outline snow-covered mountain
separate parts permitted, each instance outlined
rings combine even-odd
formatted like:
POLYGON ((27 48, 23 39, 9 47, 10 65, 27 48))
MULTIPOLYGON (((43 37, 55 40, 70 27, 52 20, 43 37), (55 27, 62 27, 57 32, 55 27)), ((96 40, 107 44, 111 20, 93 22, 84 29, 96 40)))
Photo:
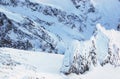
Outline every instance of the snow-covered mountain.
POLYGON ((0 46, 3 47, 11 47, 20 49, 31 50, 36 50, 49 52, 60 53, 64 53, 67 48, 68 47, 70 42, 74 40, 85 40, 90 39, 90 38, 95 30, 96 27, 95 27, 97 23, 101 23, 102 25, 108 29, 112 29, 110 28, 116 29, 119 24, 119 16, 120 14, 119 9, 120 3, 116 0, 107 1, 101 0, 103 1, 93 0, 64 0, 60 1, 52 0, 54 1, 46 0, 0 0, 0 19, 1 25, 0 23, 1 29, 1 33, 0 31, 1 39, 0 46), (113 5, 110 5, 110 2, 114 1, 113 5), (110 10, 114 8, 114 10, 117 10, 117 12, 112 10, 110 10))
MULTIPOLYGON (((65 55, 64 60, 62 55, 60 62, 63 58, 63 62, 58 64, 60 68, 56 67, 55 71, 56 69, 61 72, 67 74, 73 73, 82 74, 89 70, 90 71, 94 67, 98 68, 98 66, 104 66, 107 64, 109 64, 115 67, 119 67, 120 65, 120 11, 119 9, 120 5, 120 1, 118 0, 108 0, 110 1, 102 0, 0 0, 0 47, 5 47, 21 49, 28 50, 43 52, 63 54, 65 55)), ((35 74, 36 72, 36 68, 34 72, 34 68, 34 67, 32 63, 36 61, 40 59, 39 58, 34 61, 31 61, 30 58, 24 57, 22 57, 26 60, 21 60, 22 56, 20 56, 20 61, 18 61, 19 56, 14 56, 13 55, 15 54, 10 54, 9 50, 14 50, 12 49, 5 49, 1 48, 0 52, 1 52, 0 56, 2 61, 0 62, 1 64, 1 71, 6 73, 10 73, 12 70, 5 72, 7 70, 2 70, 2 66, 9 66, 15 67, 12 69, 16 68, 16 65, 21 66, 15 70, 12 71, 16 72, 22 66, 25 70, 25 72, 27 72, 26 70, 27 60, 31 62, 28 66, 33 66, 29 68, 33 68, 30 72, 28 68, 28 73, 35 74), (7 50, 7 55, 3 53, 7 50), (10 59, 12 55, 14 59, 10 59)), ((43 60, 48 59, 45 56, 50 54, 46 54, 44 57, 43 55, 43 60)), ((23 77, 23 76, 19 79, 27 79, 27 77, 23 77)), ((50 68, 54 70, 53 65, 49 65, 51 66, 50 68)), ((46 67, 41 67, 40 72, 42 68, 43 69, 46 70, 46 67)), ((38 54, 29 54, 32 55, 40 55, 38 54)), ((55 56, 56 59, 53 58, 53 60, 58 60, 55 56)), ((4 77, 6 76, 1 76, 1 78, 6 78, 4 77)), ((24 71, 22 72, 17 72, 19 73, 23 73, 24 71)), ((18 52, 20 51, 16 50, 18 54, 18 52)), ((37 79, 36 77, 32 79, 37 79)), ((9 74, 12 75, 16 75, 14 74, 9 74)), ((60 75, 60 79, 62 79, 61 77, 60 75)), ((41 78, 39 79, 43 79, 45 78, 41 78)), ((52 75, 47 74, 50 76, 52 75)), ((57 79, 56 76, 55 79, 57 79)), ((50 62, 52 61, 51 59, 50 62)), ((43 66, 45 65, 40 65, 43 66)), ((59 78, 58 74, 57 75, 59 78)))

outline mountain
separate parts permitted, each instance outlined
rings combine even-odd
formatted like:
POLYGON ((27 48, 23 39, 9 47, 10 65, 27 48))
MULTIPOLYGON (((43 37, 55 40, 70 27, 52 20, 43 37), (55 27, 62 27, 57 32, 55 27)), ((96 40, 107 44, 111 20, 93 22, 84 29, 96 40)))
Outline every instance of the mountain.
MULTIPOLYGON (((113 66, 119 68, 120 64, 120 40, 119 42, 120 34, 120 13, 119 9, 120 5, 120 1, 118 0, 111 0, 107 1, 103 0, 62 0, 58 1, 54 0, 4 0, 0 0, 0 42, 1 52, 7 51, 3 49, 5 48, 3 47, 12 48, 25 50, 52 53, 59 54, 63 54, 64 56, 63 62, 60 67, 56 69, 60 69, 60 72, 66 74, 76 73, 77 74, 83 74, 87 71, 89 71, 99 67, 101 68, 109 64, 109 66, 113 66)), ((5 61, 11 60, 11 63, 7 62, 4 66, 10 65, 17 65, 19 66, 21 61, 16 63, 17 59, 12 60, 10 56, 6 55, 5 56, 5 61)), ((1 57, 4 62, 4 54, 1 54, 1 57)), ((43 56, 43 60, 47 59, 47 57, 43 56)), ((24 68, 26 72, 26 67, 27 66, 21 65, 24 66, 24 68)), ((17 54, 19 50, 15 50, 17 54)), ((28 73, 29 73, 33 71, 28 71, 28 73)), ((56 59, 55 63, 58 60, 56 59)), ((55 70, 52 67, 53 71, 55 70)), ((10 53, 8 49, 8 53, 10 53)), ((49 55, 51 54, 47 54, 45 55, 49 55)), ((24 78, 22 79, 26 79, 26 77, 24 78)), ((36 79, 38 78, 34 78, 32 79, 36 79)), ((5 71, 0 70, 3 72, 5 71)), ((12 50, 14 49, 9 49, 12 50)), ((11 56, 13 55, 12 53, 11 56)), ((30 60, 29 58, 28 61, 30 60)), ((61 58, 60 61, 62 60, 61 58)), ((25 64, 26 65, 27 61, 25 64)))
MULTIPOLYGON (((119 24, 119 9, 117 12, 113 12, 108 8, 114 8, 117 10, 120 5, 119 1, 115 0, 113 5, 109 5, 109 2, 105 2, 105 6, 101 6, 104 2, 105 1, 100 1, 96 0, 92 1, 88 0, 79 0, 81 1, 75 0, 65 0, 61 1, 39 0, 0 0, 0 9, 1 19, 0 17, 1 25, 0 23, 1 28, 0 29, 2 30, 0 33, 2 37, 0 38, 1 40, 0 47, 10 47, 19 49, 32 50, 43 51, 64 54, 69 44, 72 40, 88 40, 93 34, 95 30, 96 26, 97 23, 101 23, 102 25, 108 29, 112 29, 110 28, 116 29, 119 24), (8 24, 6 27, 6 19, 8 24), (72 6, 67 6, 70 5, 72 6), (4 29, 7 28, 9 29, 4 29)), ((111 0, 112 3, 113 0, 111 0)))

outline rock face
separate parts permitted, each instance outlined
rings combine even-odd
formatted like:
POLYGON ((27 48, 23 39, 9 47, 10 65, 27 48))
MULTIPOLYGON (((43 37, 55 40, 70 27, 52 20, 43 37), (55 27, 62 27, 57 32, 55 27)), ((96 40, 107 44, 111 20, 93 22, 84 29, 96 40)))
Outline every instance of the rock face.
POLYGON ((37 26, 40 28, 35 28, 35 26, 33 22, 27 18, 25 19, 23 23, 21 23, 21 24, 12 20, 11 21, 8 17, 7 18, 5 14, 1 13, 0 14, 0 24, 1 22, 0 26, 1 24, 0 28, 1 32, 0 30, 0 37, 1 35, 0 40, 1 40, 0 43, 0 47, 9 47, 13 48, 22 49, 26 50, 31 49, 33 48, 35 43, 34 41, 38 41, 37 47, 38 45, 40 49, 41 47, 43 51, 48 50, 46 51, 53 52, 51 51, 56 49, 55 48, 53 45, 54 43, 46 31, 44 31, 44 30, 41 26, 37 26))

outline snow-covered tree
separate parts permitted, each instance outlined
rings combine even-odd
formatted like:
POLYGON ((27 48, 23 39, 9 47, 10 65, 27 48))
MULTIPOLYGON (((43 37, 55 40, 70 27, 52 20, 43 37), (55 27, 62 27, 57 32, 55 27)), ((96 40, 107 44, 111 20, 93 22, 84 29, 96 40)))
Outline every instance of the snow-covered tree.
POLYGON ((92 39, 92 46, 90 51, 89 54, 88 58, 90 58, 91 65, 92 63, 95 67, 97 63, 96 50, 95 52, 96 49, 94 41, 92 39))
POLYGON ((88 70, 89 70, 89 65, 88 67, 89 62, 87 60, 83 55, 82 57, 82 53, 80 49, 80 42, 76 40, 72 42, 71 45, 70 44, 67 50, 66 49, 65 56, 63 62, 63 64, 61 68, 61 72, 65 74, 74 73, 78 74, 81 73, 81 74, 88 70))

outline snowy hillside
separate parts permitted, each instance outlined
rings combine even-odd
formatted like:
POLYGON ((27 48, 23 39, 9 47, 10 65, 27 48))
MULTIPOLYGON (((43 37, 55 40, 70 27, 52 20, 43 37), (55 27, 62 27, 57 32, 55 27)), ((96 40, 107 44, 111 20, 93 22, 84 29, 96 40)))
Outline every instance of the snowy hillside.
POLYGON ((84 74, 79 75, 71 74, 67 76, 59 73, 59 69, 60 69, 62 63, 63 57, 62 55, 54 54, 49 54, 42 52, 33 52, 20 50, 4 48, 0 48, 0 79, 102 79, 100 78, 105 79, 107 78, 112 79, 118 79, 120 78, 119 74, 120 72, 120 68, 116 68, 110 65, 109 64, 103 67, 99 66, 98 66, 92 70, 84 74))
POLYGON ((36 52, 25 51, 12 49, 4 48, 0 48, 0 79, 63 79, 62 76, 59 75, 59 69, 62 63, 62 59, 63 57, 62 55, 48 54, 44 53, 36 52))

